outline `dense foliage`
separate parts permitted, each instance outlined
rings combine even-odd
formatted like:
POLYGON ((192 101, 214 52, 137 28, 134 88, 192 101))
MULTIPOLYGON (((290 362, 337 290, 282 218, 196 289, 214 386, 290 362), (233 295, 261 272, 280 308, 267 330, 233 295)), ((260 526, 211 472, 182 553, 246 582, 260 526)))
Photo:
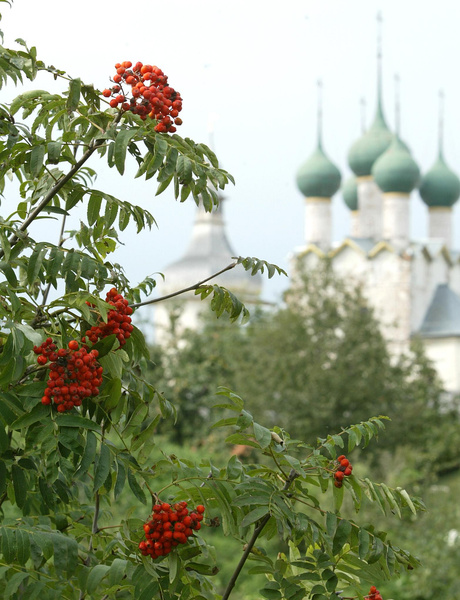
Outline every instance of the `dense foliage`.
MULTIPOLYGON (((175 406, 144 376, 150 359, 142 332, 130 322, 131 313, 150 302, 142 294, 150 294, 156 282, 149 278, 133 287, 121 267, 108 259, 118 243, 119 234, 133 221, 138 231, 154 223, 150 212, 93 186, 96 173, 86 162, 95 156, 123 174, 126 160, 137 161, 138 175, 157 179, 159 194, 171 184, 181 202, 189 196, 209 210, 219 201, 217 191, 231 180, 208 147, 158 130, 156 116, 109 104, 102 92, 37 59, 36 50, 19 39, 19 50, 0 47, 0 84, 32 81, 42 71, 62 83, 61 94, 25 88, 11 103, 0 105, 0 193, 19 197, 14 213, 2 216, 0 223, 0 507, 0 589, 3 598, 78 599, 229 598, 241 569, 250 559, 253 573, 267 576, 260 594, 269 600, 379 597, 373 585, 417 564, 416 558, 387 539, 387 534, 372 524, 353 521, 340 513, 344 497, 349 498, 358 513, 365 499, 400 517, 424 508, 403 489, 361 478, 355 459, 353 473, 347 472, 346 457, 357 445, 365 446, 383 430, 384 418, 372 417, 319 439, 294 440, 271 420, 268 428, 255 420, 240 396, 225 388, 220 389, 222 417, 213 427, 230 429, 227 444, 243 444, 255 450, 256 461, 245 465, 235 455, 218 465, 206 457, 198 464, 163 452, 155 443, 157 426, 162 419, 174 420, 175 406), (232 574, 218 591, 212 581, 219 567, 206 532, 218 527, 241 545, 232 574), (264 549, 265 541, 277 536, 285 541, 287 552, 270 557, 264 549), (33 239, 31 227, 40 218, 51 225, 40 240, 33 239), (56 216, 62 221, 57 241, 51 241, 56 216), (128 497, 129 510, 120 515, 117 504, 128 497)), ((215 285, 197 289, 203 299, 212 296, 211 308, 219 315, 226 313, 234 320, 247 309, 228 291, 215 285)), ((277 268, 262 261, 240 258, 234 267, 273 273, 277 268)), ((270 380, 262 382, 267 396, 272 395, 270 380)))
MULTIPOLYGON (((419 455, 418 468, 433 470, 459 464, 454 440, 458 438, 458 412, 453 402, 446 403, 441 384, 418 342, 414 340, 411 352, 396 358, 390 354, 375 317, 357 285, 340 279, 329 264, 325 263, 306 273, 299 263, 296 284, 286 293, 286 306, 254 315, 248 325, 237 328, 212 317, 205 319, 202 331, 189 331, 186 337, 187 343, 177 350, 166 353, 161 349, 155 348, 153 377, 158 387, 174 399, 185 421, 170 433, 178 443, 185 437, 206 437, 207 431, 202 417, 210 412, 216 387, 223 384, 251 399, 251 407, 257 418, 286 427, 295 437, 313 439, 363 420, 377 410, 392 419, 378 445, 368 449, 370 453, 405 446, 416 448, 419 455), (424 443, 428 436, 434 441, 430 448, 424 443), (432 431, 439 432, 435 440, 432 431)), ((176 349, 177 341, 172 336, 171 347, 176 349)))

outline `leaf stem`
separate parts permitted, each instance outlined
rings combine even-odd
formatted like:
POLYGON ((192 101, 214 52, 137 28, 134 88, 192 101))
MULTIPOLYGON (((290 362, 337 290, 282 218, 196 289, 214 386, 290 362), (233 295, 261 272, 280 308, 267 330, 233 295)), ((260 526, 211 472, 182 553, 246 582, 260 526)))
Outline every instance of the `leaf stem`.
POLYGON ((229 270, 233 269, 239 263, 234 262, 217 272, 197 283, 193 285, 188 287, 169 294, 142 302, 130 305, 133 308, 137 308, 166 300, 175 297, 184 293, 198 289, 205 283, 214 278, 229 270))

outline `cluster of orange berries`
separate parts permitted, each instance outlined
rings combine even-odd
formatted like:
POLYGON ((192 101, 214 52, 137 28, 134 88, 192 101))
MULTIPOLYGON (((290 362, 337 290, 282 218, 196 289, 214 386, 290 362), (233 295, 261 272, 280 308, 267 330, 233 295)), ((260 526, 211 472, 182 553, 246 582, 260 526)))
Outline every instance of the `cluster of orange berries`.
POLYGON ((174 133, 177 126, 182 124, 179 114, 182 109, 182 99, 179 92, 175 91, 168 83, 168 78, 158 66, 145 65, 138 61, 133 68, 131 60, 115 64, 116 72, 113 78, 114 86, 110 89, 103 90, 102 95, 107 98, 112 96, 109 103, 111 107, 120 109, 124 111, 130 111, 140 116, 143 121, 148 117, 159 121, 154 129, 158 132, 165 132, 174 133), (121 84, 131 85, 131 99, 127 98, 121 84))
POLYGON ((37 360, 38 364, 44 366, 50 361, 49 368, 50 372, 48 381, 41 402, 45 405, 50 405, 53 401, 59 413, 72 410, 74 406, 80 406, 84 398, 97 396, 102 382, 103 369, 97 361, 98 351, 94 350, 88 351, 87 347, 80 347, 78 341, 74 340, 69 341, 68 348, 58 348, 51 338, 47 338, 40 346, 34 346, 33 351, 38 355, 37 360))
POLYGON ((143 527, 145 533, 146 541, 139 542, 139 549, 142 555, 146 556, 149 555, 154 559, 169 554, 174 547, 180 544, 185 544, 189 537, 193 535, 193 531, 198 531, 201 527, 201 522, 206 508, 202 505, 198 505, 195 510, 189 513, 186 501, 175 503, 172 507, 169 503, 157 504, 154 505, 152 511, 152 517, 143 527))
POLYGON ((334 476, 335 481, 334 482, 335 487, 341 488, 343 484, 342 484, 344 477, 349 476, 352 474, 353 467, 345 455, 340 455, 335 462, 337 467, 334 476))
MULTIPOLYGON (((86 331, 87 338, 93 343, 112 334, 115 334, 121 347, 125 344, 134 328, 131 322, 132 320, 130 315, 133 313, 133 309, 128 305, 128 301, 113 287, 106 295, 106 302, 115 307, 107 313, 107 324, 100 320, 97 325, 86 331)), ((82 341, 86 342, 86 337, 82 337, 82 341)))
POLYGON ((379 591, 375 586, 371 586, 370 590, 369 595, 365 596, 365 599, 368 600, 383 600, 381 595, 379 591))

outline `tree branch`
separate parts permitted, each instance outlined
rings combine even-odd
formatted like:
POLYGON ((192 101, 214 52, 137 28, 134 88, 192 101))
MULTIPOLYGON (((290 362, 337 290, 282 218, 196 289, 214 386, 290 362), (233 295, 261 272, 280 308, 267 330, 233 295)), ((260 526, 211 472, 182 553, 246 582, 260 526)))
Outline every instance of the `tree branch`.
MULTIPOLYGON (((65 176, 58 180, 56 184, 52 187, 48 193, 38 205, 25 220, 19 228, 18 232, 22 232, 26 231, 28 227, 37 217, 50 202, 54 197, 62 188, 79 170, 82 166, 91 156, 97 149, 105 143, 105 139, 99 139, 91 146, 88 149, 69 171, 65 176)), ((11 246, 15 245, 19 239, 18 235, 13 234, 9 240, 11 246)), ((121 110, 120 112, 115 118, 112 123, 115 125, 119 122, 122 116, 121 110)), ((4 255, 4 251, 0 248, 0 260, 4 255)))
MULTIPOLYGON (((228 600, 229 597, 235 585, 237 579, 254 545, 258 537, 271 517, 270 511, 261 518, 257 527, 256 527, 250 540, 246 546, 243 554, 230 580, 222 597, 222 600, 228 600)), ((285 491, 289 488, 292 483, 299 475, 294 469, 292 469, 282 489, 285 491)))
POLYGON ((201 281, 193 285, 175 292, 162 296, 161 297, 130 305, 133 309, 138 308, 142 306, 148 305, 160 302, 182 294, 186 292, 195 290, 201 287, 203 284, 229 270, 233 269, 239 263, 235 262, 230 264, 226 267, 208 277, 201 281))

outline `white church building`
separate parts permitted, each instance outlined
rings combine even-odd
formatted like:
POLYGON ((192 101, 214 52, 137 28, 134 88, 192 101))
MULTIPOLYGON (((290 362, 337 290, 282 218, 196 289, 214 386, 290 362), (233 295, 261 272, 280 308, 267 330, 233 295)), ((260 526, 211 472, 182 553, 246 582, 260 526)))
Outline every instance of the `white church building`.
POLYGON ((428 356, 434 363, 447 391, 460 392, 460 253, 452 248, 452 207, 460 195, 460 180, 447 165, 443 153, 441 124, 438 155, 431 169, 422 176, 407 146, 399 137, 399 132, 390 132, 385 120, 381 100, 381 76, 379 67, 377 109, 373 123, 351 147, 348 156, 348 163, 354 174, 342 187, 343 198, 350 211, 351 233, 340 243, 331 244, 331 198, 340 189, 341 177, 338 170, 325 154, 321 137, 321 113, 319 109, 317 149, 297 171, 297 184, 305 199, 305 245, 294 252, 309 268, 328 256, 337 273, 362 284, 363 292, 374 309, 390 348, 396 354, 408 350, 411 338, 418 336, 422 339, 428 356), (411 198, 412 193, 419 193, 429 212, 429 240, 411 241, 409 233, 411 198))
MULTIPOLYGON (((295 256, 303 261, 307 268, 328 257, 337 273, 361 284, 365 295, 375 312, 391 351, 397 354, 408 350, 412 337, 417 336, 423 341, 428 357, 433 361, 447 392, 460 392, 460 252, 452 248, 452 208, 460 195, 460 180, 447 164, 443 154, 442 121, 440 117, 438 155, 431 169, 422 176, 407 146, 400 138, 398 125, 395 132, 391 132, 385 121, 381 97, 381 55, 378 51, 377 108, 373 123, 351 147, 348 156, 349 165, 354 175, 341 186, 341 174, 324 152, 321 129, 321 105, 318 111, 318 137, 316 150, 297 171, 297 185, 305 199, 305 245, 295 250, 295 256), (411 194, 419 193, 428 210, 429 218, 429 238, 422 241, 411 240, 409 233, 411 194), (332 216, 331 199, 340 189, 350 212, 350 234, 341 243, 332 243, 332 216)), ((226 235, 221 205, 210 214, 198 207, 189 246, 183 257, 164 270, 165 280, 160 290, 162 296, 206 279, 229 263, 235 254, 226 235)), ((200 298, 188 293, 186 299, 158 304, 154 319, 156 341, 161 344, 167 341, 172 323, 176 323, 176 333, 198 326, 202 305, 200 298)), ((217 282, 233 291, 246 303, 257 303, 261 291, 261 276, 252 277, 242 269, 234 269, 221 275, 217 282)))

